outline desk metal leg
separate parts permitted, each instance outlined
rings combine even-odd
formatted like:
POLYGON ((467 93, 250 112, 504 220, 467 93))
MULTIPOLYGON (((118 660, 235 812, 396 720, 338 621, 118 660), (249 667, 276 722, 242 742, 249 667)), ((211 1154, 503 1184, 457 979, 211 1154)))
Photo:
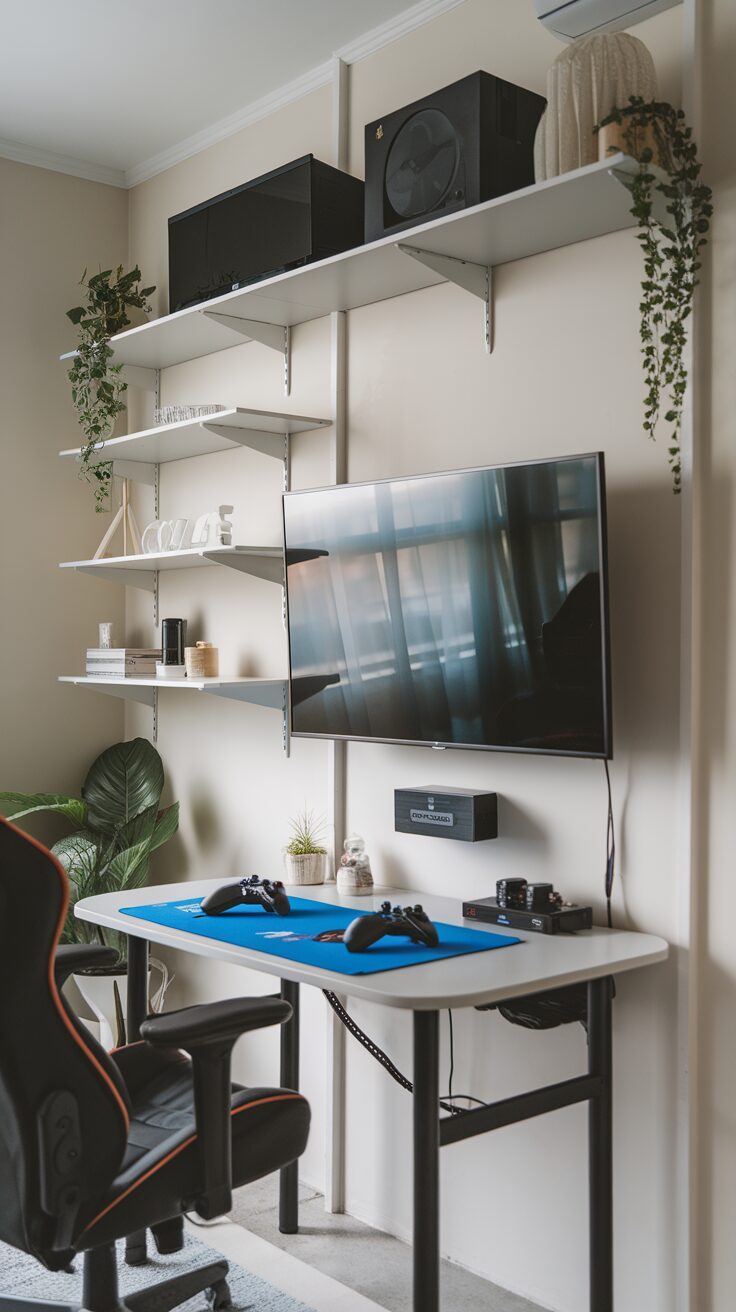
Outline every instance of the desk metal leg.
POLYGON ((149 945, 146 939, 129 935, 127 939, 128 960, 127 977, 127 1008, 126 1027, 128 1044, 140 1040, 140 1026, 148 1013, 148 991, 149 945))
MULTIPOLYGON (((149 945, 146 939, 130 935, 126 938, 128 954, 126 1035, 128 1044, 140 1040, 140 1026, 148 1012, 148 991, 149 945)), ((142 1265, 147 1262, 147 1233, 145 1229, 126 1236, 126 1264, 131 1266, 142 1265)))
MULTIPOLYGON (((281 997, 292 1005, 293 1013, 292 1019, 281 1027, 281 1063, 280 1080, 282 1087, 299 1090, 299 984, 285 980, 281 980, 281 997)), ((280 1171, 279 1229, 282 1234, 293 1234, 298 1232, 298 1162, 294 1162, 280 1171)))
POLYGON ((439 1165, 440 1147, 439 1116, 439 1015, 437 1011, 415 1011, 414 1018, 413 1173, 413 1312, 439 1312, 439 1165))
POLYGON ((589 1073, 602 1079, 601 1093, 589 1101, 589 1201, 590 1223, 590 1312, 613 1312, 613 1173, 612 1150, 612 1005, 613 981, 609 978, 590 981, 588 985, 588 1057, 589 1073))

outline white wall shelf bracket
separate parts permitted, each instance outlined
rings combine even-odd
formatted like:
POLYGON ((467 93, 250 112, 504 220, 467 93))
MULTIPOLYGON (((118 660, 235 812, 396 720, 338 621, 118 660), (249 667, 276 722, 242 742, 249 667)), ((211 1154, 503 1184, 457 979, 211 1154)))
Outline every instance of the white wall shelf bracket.
POLYGON ((204 310, 200 312, 208 319, 238 334, 248 340, 254 340, 279 352, 284 358, 284 392, 287 397, 290 393, 291 373, 291 331, 289 327, 226 314, 211 310, 204 310))
POLYGON ((63 676, 59 681, 73 684, 74 686, 87 688, 91 687, 96 691, 112 696, 127 700, 132 700, 155 709, 157 690, 153 687, 130 683, 124 685, 107 681, 103 679, 94 680, 87 678, 77 679, 63 676))
MULTIPOLYGON (((121 460, 112 460, 113 475, 155 487, 155 469, 153 465, 137 461, 121 460)), ((104 450, 99 453, 104 460, 104 450)))
MULTIPOLYGON (((610 176, 631 192, 633 180, 638 175, 639 167, 634 160, 627 159, 626 163, 609 169, 610 176)), ((653 219, 661 226, 672 226, 672 217, 667 210, 667 200, 655 186, 651 193, 653 219)), ((663 171, 650 163, 648 170, 661 180, 670 182, 663 171)))
POLYGON ((89 565, 85 564, 83 569, 76 571, 85 575, 99 578, 128 587, 134 587, 153 593, 155 600, 157 570, 128 569, 115 565, 105 565, 104 560, 98 565, 89 565))
POLYGON ((244 446, 277 460, 284 465, 284 491, 289 491, 290 469, 290 445, 289 434, 264 430, 226 426, 208 421, 199 425, 203 430, 230 443, 244 446))
POLYGON ((261 685, 257 681, 251 682, 246 681, 209 687, 204 690, 210 695, 233 699, 281 711, 282 719, 282 744, 286 757, 290 755, 290 736, 288 706, 288 680, 264 680, 261 685))
POLYGON ((397 248, 426 267, 480 299, 483 303, 484 323, 484 343, 486 352, 490 354, 493 349, 493 337, 494 329, 492 293, 493 289, 492 274, 492 267, 440 254, 399 242, 397 248))
POLYGON ((132 386, 142 390, 154 392, 158 391, 158 380, 159 370, 138 365, 124 364, 122 370, 122 379, 128 386, 132 386))
POLYGON ((215 547, 212 551, 203 551, 203 557, 212 563, 226 566, 236 570, 279 585, 283 588, 284 584, 284 567, 282 555, 273 557, 254 553, 250 554, 232 554, 225 552, 219 552, 215 547))

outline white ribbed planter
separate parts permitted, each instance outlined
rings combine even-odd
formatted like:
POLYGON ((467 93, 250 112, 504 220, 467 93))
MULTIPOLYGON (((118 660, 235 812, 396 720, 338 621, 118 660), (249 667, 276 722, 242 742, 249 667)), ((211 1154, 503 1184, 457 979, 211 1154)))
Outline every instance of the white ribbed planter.
POLYGON ((323 884, 326 880, 328 868, 328 855, 324 853, 315 853, 300 855, 293 855, 284 850, 283 855, 285 875, 284 882, 288 885, 316 885, 323 884))
POLYGON ((114 991, 114 984, 117 983, 124 1016, 127 1014, 127 974, 125 970, 115 974, 74 974, 73 979, 81 995, 99 1023, 99 1043, 108 1051, 116 1045, 116 1017, 114 991))
MULTIPOLYGON (((127 969, 118 972, 102 973, 81 973, 73 975, 74 982, 84 1000, 96 1019, 99 1029, 98 1041, 108 1051, 116 1045, 116 1018, 114 986, 117 982, 123 1013, 127 1019, 127 969)), ((151 1012, 160 1012, 170 980, 166 966, 156 958, 152 958, 148 976, 147 1007, 151 1012), (151 999, 151 979, 153 970, 157 970, 160 981, 151 999)))

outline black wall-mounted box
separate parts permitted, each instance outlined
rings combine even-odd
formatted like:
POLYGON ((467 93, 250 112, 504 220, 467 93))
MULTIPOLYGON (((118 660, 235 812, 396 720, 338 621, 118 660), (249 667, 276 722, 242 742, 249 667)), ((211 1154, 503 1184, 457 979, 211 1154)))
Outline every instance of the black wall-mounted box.
POLYGON ((169 303, 171 312, 211 299, 254 281, 343 251, 363 243, 363 181, 317 160, 309 154, 169 218, 169 303))
POLYGON ((497 794, 489 792, 479 792, 468 789, 427 786, 415 789, 398 789, 394 791, 395 814, 395 831, 405 833, 474 842, 497 838, 498 833, 497 816, 497 794))

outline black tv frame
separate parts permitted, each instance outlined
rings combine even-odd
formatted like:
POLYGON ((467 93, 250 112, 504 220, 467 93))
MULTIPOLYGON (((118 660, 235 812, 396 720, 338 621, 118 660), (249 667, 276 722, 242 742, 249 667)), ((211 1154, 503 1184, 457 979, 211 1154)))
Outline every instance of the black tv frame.
POLYGON ((334 484, 282 493, 282 526, 284 549, 284 591, 288 653, 289 719, 291 736, 315 740, 377 743, 388 745, 428 747, 435 750, 458 750, 520 754, 609 761, 613 759, 609 583, 608 572, 607 513, 604 452, 575 452, 567 455, 497 463, 382 479, 372 479, 346 484, 334 484), (337 491, 347 486, 372 486, 428 479, 447 475, 481 472, 534 465, 555 464, 582 459, 595 459, 597 467, 598 513, 598 543, 601 572, 601 622, 602 646, 603 726, 604 751, 600 753, 547 748, 468 743, 459 743, 347 734, 305 732, 293 728, 293 684, 289 617, 288 572, 286 545, 285 499, 309 495, 315 492, 337 491))

